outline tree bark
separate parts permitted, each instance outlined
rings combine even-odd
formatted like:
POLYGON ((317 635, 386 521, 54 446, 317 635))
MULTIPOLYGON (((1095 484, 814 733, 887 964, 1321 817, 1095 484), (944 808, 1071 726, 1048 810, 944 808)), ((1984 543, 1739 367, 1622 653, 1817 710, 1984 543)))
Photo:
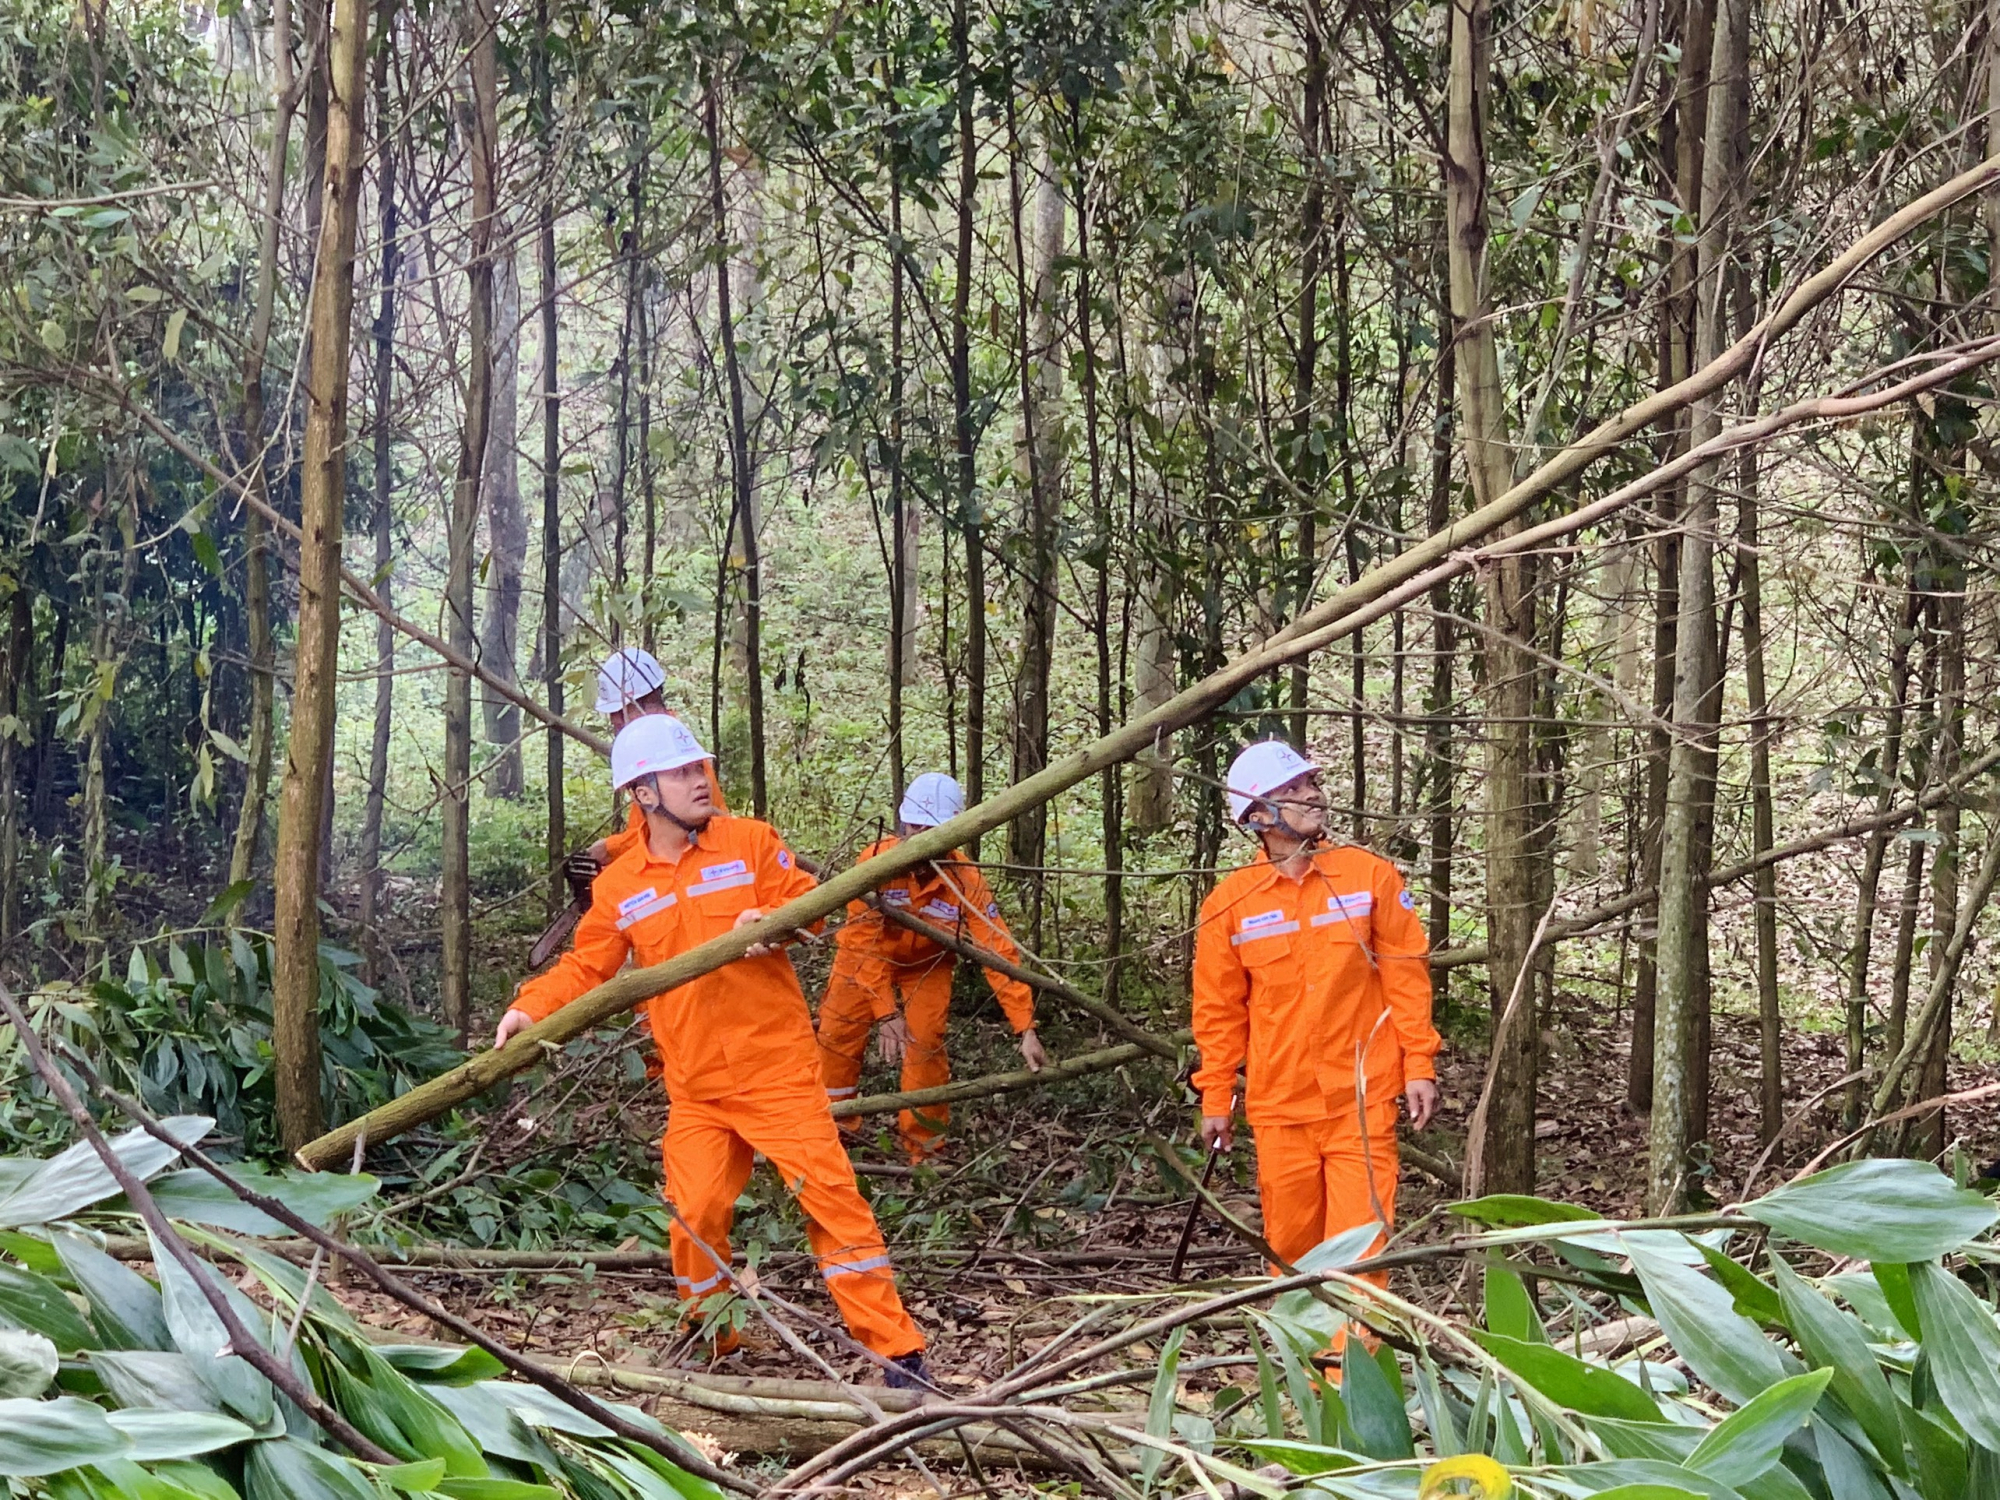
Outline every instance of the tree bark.
MULTIPOLYGON (((1939 658, 1937 737, 1932 760, 1933 774, 1941 781, 1952 781, 1961 767, 1966 706, 1966 645, 1964 573, 1954 561, 1941 568, 1943 590, 1936 599, 1939 658)), ((1947 971, 1947 953, 1960 912, 1961 805, 1958 798, 1948 799, 1939 807, 1936 822, 1938 839, 1931 867, 1933 930, 1928 952, 1933 983, 1947 971)), ((1922 1053, 1912 1092, 1914 1099, 1935 1098, 1945 1093, 1953 1030, 1953 1004, 1946 1003, 1932 1024, 1927 1049, 1922 1053)), ((1910 1122, 1906 1136, 1915 1154, 1928 1159, 1942 1153, 1947 1137, 1947 1120, 1942 1105, 1910 1122)), ((1979 894, 1971 904, 1974 920, 1985 896, 1979 894)), ((1945 980, 1947 993, 1955 991, 1955 973, 1945 980)))
MULTIPOLYGON (((560 512, 561 464, 555 211, 556 191, 552 87, 548 38, 548 0, 537 0, 537 24, 534 54, 537 125, 542 180, 537 205, 537 247, 542 374, 543 431, 541 537, 543 573, 541 658, 549 710, 558 716, 563 713, 565 687, 562 670, 562 558, 560 512)), ((563 735, 551 733, 546 736, 548 912, 552 918, 569 900, 561 868, 567 849, 563 735)))
POLYGON ((10 944, 19 935, 21 908, 21 851, 22 811, 19 781, 19 752, 31 742, 26 728, 27 712, 23 686, 29 681, 34 640, 31 594, 27 587, 16 587, 9 602, 7 631, 4 640, 4 699, 0 699, 0 944, 10 944))
POLYGON ((365 153, 366 0, 333 0, 320 60, 329 99, 317 273, 308 314, 309 357, 301 477, 301 543, 295 683, 274 865, 273 1072, 279 1129, 287 1150, 296 1150, 320 1132, 323 1116, 318 1019, 320 844, 326 771, 332 757, 340 625, 340 566, 345 490, 348 378, 360 172, 365 153))
MULTIPOLYGON (((389 63, 392 50, 386 43, 393 21, 396 0, 379 0, 374 69, 375 120, 383 143, 378 155, 378 233, 381 255, 379 304, 372 331, 374 351, 373 498, 374 582, 385 602, 391 602, 393 553, 392 512, 393 471, 391 410, 394 385, 394 349, 397 280, 400 266, 396 157, 383 127, 390 116, 389 63)), ((379 927, 383 877, 380 865, 393 706, 396 633, 388 619, 378 616, 376 631, 376 693, 359 854, 361 881, 359 924, 366 957, 365 980, 379 985, 383 947, 379 927)))
MULTIPOLYGON (((1325 185, 1322 161, 1328 68, 1323 13, 1319 0, 1308 0, 1302 12, 1301 144, 1304 178, 1299 224, 1300 264, 1296 319, 1291 461, 1299 492, 1306 497, 1315 493, 1320 466, 1310 447, 1318 348, 1318 297, 1324 249, 1325 185)), ((1301 499, 1290 613, 1294 615, 1309 607, 1316 576, 1318 545, 1318 505, 1301 499)), ((1309 662, 1295 663, 1290 674, 1290 737, 1296 747, 1309 744, 1308 704, 1311 672, 1309 662)))
MULTIPOLYGON (((498 98, 495 0, 475 0, 466 17, 470 97, 462 108, 471 184, 471 219, 468 236, 467 376, 462 430, 449 524, 449 568, 445 600, 451 645, 466 658, 478 652, 474 615, 474 570, 479 504, 491 413, 494 316, 493 240, 495 235, 498 98)), ((454 669, 447 677, 442 803, 441 992, 445 1016, 463 1039, 471 1027, 471 953, 469 803, 472 739, 470 674, 454 669)))
MULTIPOLYGON (((1535 605, 1528 563, 1511 555, 1488 569, 1486 583, 1487 642, 1486 863, 1495 1085, 1477 1160, 1468 1166, 1479 1191, 1531 1192, 1535 1181, 1534 1136, 1539 1034, 1533 985, 1523 979, 1535 931, 1533 739, 1536 664, 1526 645, 1535 635, 1535 605)), ((1491 76, 1489 0, 1452 5, 1445 180, 1450 298, 1457 358, 1457 382, 1467 466, 1476 498, 1482 507, 1509 490, 1512 468, 1491 303, 1485 286, 1486 210, 1485 99, 1491 76)), ((1502 535, 1519 528, 1517 519, 1502 527, 1502 535)))
MULTIPOLYGON (((265 165, 265 192, 252 327, 242 366, 241 451, 236 460, 240 473, 261 498, 266 496, 264 368, 274 314, 281 226, 292 119, 299 95, 291 58, 290 0, 273 0, 272 45, 277 84, 272 134, 265 165)), ((275 657, 271 624, 268 525, 254 506, 245 515, 245 611, 249 652, 250 710, 245 746, 246 774, 229 865, 229 884, 249 879, 262 835, 273 754, 275 657)))
MULTIPOLYGON (((1744 453, 1738 467, 1741 615, 1750 734, 1753 857, 1765 854, 1775 845, 1775 819, 1771 775, 1771 744, 1773 737, 1765 669, 1765 639, 1761 595, 1756 454, 1744 453)), ((1775 1139, 1783 1123, 1782 1009, 1779 985, 1776 866, 1767 864, 1759 870, 1754 883, 1756 963, 1760 1050, 1760 1140, 1767 1145, 1775 1139)))
MULTIPOLYGON (((1429 598, 1432 657, 1425 726, 1425 780, 1429 819, 1429 868, 1427 899, 1427 934, 1433 951, 1449 945, 1453 888, 1454 812, 1455 780, 1451 739, 1456 629, 1449 582, 1435 587, 1429 598)), ((1436 369, 1435 407, 1431 444, 1431 480, 1427 517, 1428 531, 1434 535, 1449 526, 1452 511, 1453 415, 1456 400, 1456 343, 1446 332, 1450 326, 1449 287, 1440 287, 1438 318, 1441 350, 1436 369)))
MULTIPOLYGON (((517 641, 528 540, 519 477, 519 376, 522 318, 520 286, 514 250, 510 245, 494 255, 493 272, 495 344, 488 429, 481 478, 488 533, 487 602, 480 624, 482 665, 511 685, 517 685, 517 641)), ((518 801, 525 789, 520 710, 507 697, 488 691, 482 694, 483 729, 487 742, 497 750, 496 764, 484 784, 489 797, 518 801)))
MULTIPOLYGON (((974 113, 976 90, 970 55, 968 0, 953 0, 952 31, 957 89, 959 176, 955 207, 956 233, 952 320, 951 377, 959 525, 965 550, 966 617, 964 658, 966 679, 965 782, 969 803, 984 801, 985 715, 987 665, 986 600, 983 511, 976 471, 977 434, 973 424, 970 371, 970 301, 974 271, 975 219, 978 190, 978 163, 974 113)), ((978 857, 977 843, 971 846, 973 857, 978 857)))

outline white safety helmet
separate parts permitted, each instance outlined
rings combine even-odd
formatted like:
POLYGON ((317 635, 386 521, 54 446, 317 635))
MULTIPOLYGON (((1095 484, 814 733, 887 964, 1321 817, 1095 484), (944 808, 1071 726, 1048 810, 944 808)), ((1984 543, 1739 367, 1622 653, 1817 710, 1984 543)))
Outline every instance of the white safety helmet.
POLYGON ((614 789, 622 790, 640 778, 675 769, 711 758, 684 723, 669 715, 649 714, 633 720, 618 732, 612 747, 612 768, 614 789))
POLYGON ((661 690, 666 682, 661 664, 652 654, 640 648, 626 647, 615 652, 599 667, 595 705, 597 712, 608 715, 618 712, 661 690))
POLYGON ((1231 764, 1226 781, 1230 814, 1233 822, 1242 823, 1250 810, 1279 788, 1316 768, 1312 762, 1286 742, 1274 739, 1252 744, 1241 751, 1231 764))
POLYGON ((916 777, 910 784, 899 806, 898 819, 911 827, 935 827, 956 817, 965 810, 965 795, 960 783, 948 774, 928 771, 916 777))

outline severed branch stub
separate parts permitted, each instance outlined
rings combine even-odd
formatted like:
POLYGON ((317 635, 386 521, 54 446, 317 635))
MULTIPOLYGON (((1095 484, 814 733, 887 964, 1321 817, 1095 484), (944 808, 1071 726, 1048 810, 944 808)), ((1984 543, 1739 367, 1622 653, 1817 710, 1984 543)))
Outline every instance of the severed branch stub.
MULTIPOLYGON (((201 1261, 172 1226, 144 1184, 109 1145, 67 1079, 53 1063, 12 994, 0 984, 0 1010, 12 1025, 32 1066, 62 1106, 153 1235, 191 1279, 228 1335, 227 1352, 241 1357, 357 1456, 370 1463, 393 1464, 399 1461, 357 1429, 327 1403, 285 1363, 280 1361, 246 1328, 201 1261)), ((206 1158, 193 1146, 175 1139, 150 1119, 138 1121, 148 1134, 192 1160, 206 1158)), ((94 1090, 104 1093, 101 1081, 88 1074, 94 1090)))

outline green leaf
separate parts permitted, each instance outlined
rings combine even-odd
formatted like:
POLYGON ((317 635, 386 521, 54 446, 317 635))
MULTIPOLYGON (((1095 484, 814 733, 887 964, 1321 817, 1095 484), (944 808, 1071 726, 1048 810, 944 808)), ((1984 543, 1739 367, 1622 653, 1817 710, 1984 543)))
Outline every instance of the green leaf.
POLYGON ((1547 1343, 1547 1337, 1537 1309, 1521 1276, 1509 1267, 1496 1262, 1488 1264, 1485 1270, 1485 1319, 1487 1328, 1493 1333, 1522 1342, 1547 1343))
POLYGON ((177 1352, 133 1351, 92 1351, 88 1357, 90 1366, 121 1406, 133 1409, 196 1412, 220 1412, 220 1406, 212 1392, 201 1382, 187 1357, 177 1352))
POLYGON ((1686 1466, 1738 1487, 1751 1482, 1777 1462, 1788 1437, 1804 1425, 1831 1381, 1831 1371, 1817 1370, 1779 1382, 1715 1426, 1687 1459, 1686 1466))
POLYGON ((187 318, 187 308, 178 306, 169 316, 163 340, 162 352, 165 359, 171 362, 178 359, 182 332, 187 318))
POLYGON ((1735 1310, 1754 1323, 1782 1328, 1785 1322, 1780 1300, 1773 1289, 1743 1265, 1716 1248, 1703 1244, 1698 1246, 1707 1265, 1731 1296, 1735 1310))
POLYGON ((1972 1441, 1990 1449, 2000 1449, 2000 1327, 1996 1327, 1992 1309, 1963 1283, 1933 1262, 1919 1262, 1908 1267, 1911 1286, 1924 1332, 1924 1349, 1942 1402, 1972 1441))
POLYGON ((561 1493, 553 1487, 506 1479, 446 1478, 434 1486, 434 1490, 455 1500, 562 1500, 561 1493))
POLYGON ((1828 1492, 1840 1500, 1890 1500, 1890 1491, 1872 1464, 1825 1421, 1815 1424, 1813 1438, 1828 1492))
POLYGON ((1698 1377, 1734 1403, 1743 1406, 1790 1374, 1785 1356, 1753 1324, 1736 1312, 1730 1295, 1715 1282, 1671 1256, 1636 1241, 1628 1245, 1628 1253, 1644 1287, 1649 1306, 1677 1352, 1698 1377))
POLYGON ((1789 1327, 1810 1363, 1832 1371, 1831 1391, 1858 1423, 1884 1463, 1900 1472, 1903 1443, 1894 1397, 1869 1346, 1863 1324, 1805 1283, 1780 1257, 1773 1256, 1773 1274, 1789 1327))
MULTIPOLYGON (((213 900, 204 913, 202 920, 204 927, 224 924, 230 915, 255 889, 255 881, 247 878, 226 886, 213 900)), ((226 754, 235 742, 211 731, 211 737, 224 747, 226 754)), ((232 758, 247 760, 247 755, 240 754, 232 758)))
POLYGON ((244 1471, 246 1500, 380 1500, 376 1491, 358 1467, 290 1436, 251 1445, 244 1471))
POLYGON ((1980 1194, 1958 1188, 1950 1178, 1929 1163, 1899 1158, 1870 1158, 1843 1164, 1783 1186, 1742 1208, 1742 1212, 1781 1234, 1834 1255, 1869 1261, 1907 1263, 1935 1259, 1971 1241, 2000 1219, 2000 1209, 1980 1194))
POLYGON ((375 1476, 378 1481, 402 1492, 419 1494, 433 1491, 445 1476, 445 1464, 440 1458, 389 1466, 377 1470, 375 1476))
POLYGON ((59 1233, 52 1236, 53 1247, 69 1276, 90 1305, 91 1317, 103 1343, 118 1348, 141 1350, 166 1350, 173 1347, 158 1289, 129 1267, 118 1262, 95 1245, 76 1235, 59 1233))
POLYGON ((1879 1261, 1870 1265, 1870 1278, 1890 1312, 1894 1326, 1905 1331, 1910 1340, 1921 1340, 1922 1334, 1917 1305, 1913 1294, 1908 1266, 1902 1263, 1879 1261))
POLYGON ((129 1440, 112 1427, 103 1411, 93 1403, 73 1397, 61 1397, 51 1401, 18 1399, 0 1400, 0 1477, 40 1477, 89 1463, 125 1456, 130 1448, 129 1440))
MULTIPOLYGON (((79 1141, 42 1165, 34 1174, 0 1200, 0 1229, 64 1219, 117 1194, 119 1187, 88 1141, 79 1141)), ((156 1176, 175 1160, 179 1153, 135 1127, 110 1140, 109 1145, 123 1165, 143 1181, 156 1176)), ((215 1121, 205 1116, 173 1116, 158 1122, 169 1138, 189 1144, 196 1144, 212 1130, 215 1121)))
POLYGON ((443 1459, 449 1472, 460 1477, 483 1477, 490 1472, 478 1446, 457 1419, 433 1401, 418 1386, 377 1355, 371 1347, 361 1343, 357 1348, 366 1370, 366 1382, 383 1410, 394 1423, 416 1454, 443 1459))
POLYGON ((1447 1211, 1451 1214, 1495 1227, 1534 1226, 1564 1222, 1586 1222, 1601 1219, 1599 1214, 1576 1206, 1529 1195, 1495 1194, 1449 1205, 1447 1211))
POLYGON ((466 1385, 503 1376, 507 1367, 484 1349, 429 1345, 376 1345, 373 1352, 397 1370, 419 1382, 466 1385))
MULTIPOLYGON (((1342 1360, 1341 1396, 1360 1451, 1375 1459, 1390 1460, 1413 1457, 1415 1450, 1399 1375, 1394 1376, 1366 1350, 1359 1338, 1351 1335, 1346 1342, 1342 1360)), ((1385 1350, 1392 1370, 1394 1366, 1394 1351, 1385 1350)))
MULTIPOLYGON (((154 1198, 168 1218, 217 1227, 259 1237, 286 1237, 295 1231, 244 1202, 207 1172, 193 1169, 167 1174, 151 1187, 154 1198)), ((325 1173, 270 1175, 253 1168, 230 1168, 231 1175, 248 1188, 275 1199, 318 1228, 367 1201, 379 1190, 379 1180, 368 1174, 325 1173)))
POLYGON ((1597 1492, 1598 1500, 1701 1500, 1696 1492, 1670 1485, 1651 1483, 1620 1484, 1610 1489, 1597 1492))
POLYGON ((1326 1445, 1283 1438, 1242 1439, 1239 1445, 1256 1456, 1279 1464, 1293 1474, 1320 1474, 1353 1467, 1362 1461, 1359 1456, 1345 1449, 1326 1445))
MULTIPOLYGON (((15 1259, 40 1274, 60 1280, 64 1273, 62 1262, 50 1240, 26 1232, 0 1231, 0 1253, 15 1259)), ((28 1158, 27 1163, 31 1168, 40 1164, 28 1158)))
POLYGON ((1501 1335, 1474 1331, 1473 1335, 1511 1374, 1556 1404, 1579 1413, 1643 1423, 1659 1423, 1666 1420, 1653 1400, 1629 1380, 1607 1368, 1592 1365, 1554 1346, 1524 1342, 1501 1335))
MULTIPOLYGON (((179 1350, 191 1360, 198 1381, 222 1403, 261 1429, 275 1416, 275 1399, 270 1381, 236 1353, 224 1353, 230 1342, 226 1329, 192 1277, 155 1238, 152 1257, 160 1278, 167 1322, 179 1350)), ((204 1265, 200 1271, 223 1295, 238 1318, 252 1333, 261 1316, 241 1293, 223 1281, 204 1265)))
POLYGON ((60 1365, 60 1357, 54 1343, 39 1333, 16 1329, 0 1329, 0 1400, 25 1399, 40 1396, 54 1380, 60 1365))
POLYGON ((1678 1465, 1652 1460, 1617 1459, 1598 1463, 1571 1466, 1551 1471, 1556 1475, 1574 1482, 1588 1494, 1617 1494, 1620 1487, 1650 1486, 1665 1489, 1669 1494, 1689 1495, 1707 1500, 1744 1500, 1738 1491, 1720 1481, 1678 1465))
POLYGON ((487 1455, 548 1468, 556 1464, 556 1456, 544 1441, 514 1414, 515 1398, 523 1387, 500 1381, 488 1381, 469 1386, 435 1386, 430 1395, 455 1416, 487 1455))
POLYGON ((250 1427, 223 1414, 208 1412, 116 1411, 107 1414, 112 1426, 132 1441, 131 1459, 140 1462, 193 1458, 250 1440, 255 1434, 250 1427))
MULTIPOLYGON (((1151 1437, 1164 1440, 1171 1437, 1171 1425, 1178 1398, 1177 1381, 1179 1354, 1185 1328, 1175 1328, 1166 1341, 1149 1398, 1145 1432, 1151 1437)), ((1136 1456, 1142 1481, 1147 1488, 1151 1487, 1168 1455, 1159 1447, 1146 1445, 1138 1448, 1136 1456)))
POLYGON ((167 1461, 155 1466, 155 1474, 170 1480, 200 1500, 242 1500, 237 1490, 206 1464, 196 1461, 167 1461))
POLYGON ((52 1341, 63 1354, 74 1354, 95 1341, 90 1330, 63 1290, 51 1280, 23 1268, 0 1261, 0 1326, 10 1326, 38 1333, 52 1341))

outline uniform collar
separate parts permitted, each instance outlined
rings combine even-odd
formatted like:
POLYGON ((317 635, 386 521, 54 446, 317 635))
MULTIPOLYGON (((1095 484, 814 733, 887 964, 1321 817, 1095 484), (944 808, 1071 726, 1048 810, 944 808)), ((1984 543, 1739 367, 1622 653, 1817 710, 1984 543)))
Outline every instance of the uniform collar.
MULTIPOLYGON (((1281 873, 1260 842, 1250 868, 1259 872, 1254 888, 1258 890, 1274 887, 1289 878, 1281 873)), ((1332 874, 1328 862, 1348 846, 1337 844, 1329 844, 1315 851, 1311 857, 1308 870, 1297 883, 1302 885, 1310 874, 1325 876, 1332 874)))

